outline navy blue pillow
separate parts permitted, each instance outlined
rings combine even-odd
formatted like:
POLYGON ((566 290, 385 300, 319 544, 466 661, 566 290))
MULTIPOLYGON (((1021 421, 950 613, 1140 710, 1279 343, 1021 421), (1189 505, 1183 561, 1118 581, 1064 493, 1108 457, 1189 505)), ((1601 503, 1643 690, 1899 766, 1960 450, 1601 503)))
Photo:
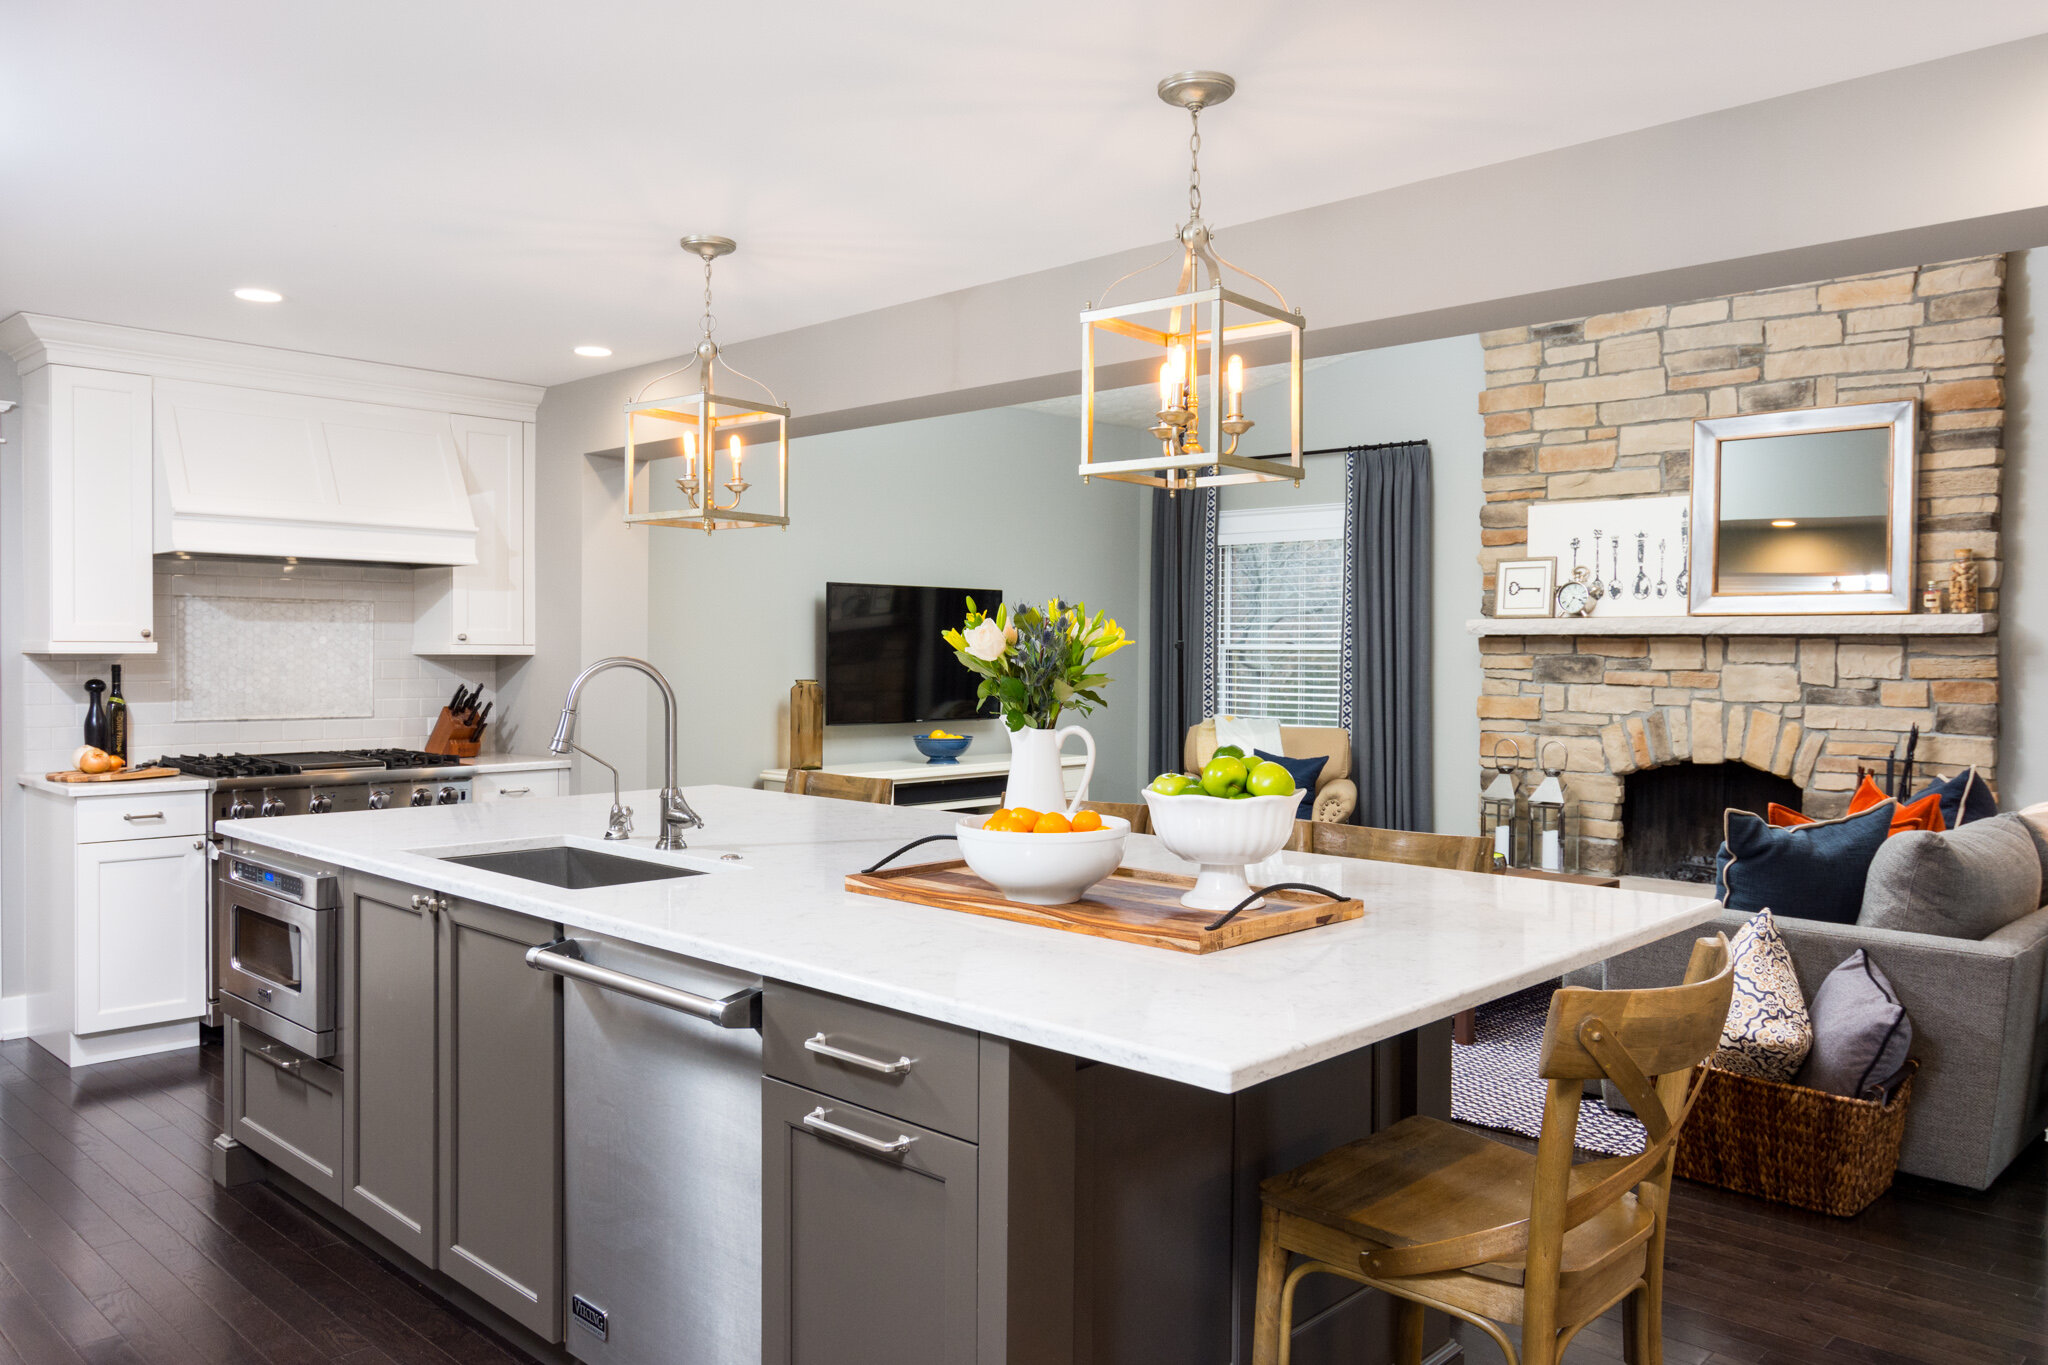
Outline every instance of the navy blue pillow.
POLYGON ((1997 812, 1997 801, 1988 784, 1979 774, 1974 766, 1945 780, 1937 780, 1918 793, 1916 800, 1938 791, 1946 830, 1953 830, 1966 823, 1995 816, 1997 812))
POLYGON ((1297 819, 1310 819, 1312 815, 1316 782, 1328 760, 1328 755, 1305 758, 1292 758, 1267 752, 1254 748, 1255 757, 1282 765, 1292 774, 1297 788, 1302 793, 1297 815, 1297 819))
POLYGON ((1728 909, 1752 913, 1769 907, 1776 916, 1852 924, 1859 918, 1870 864, 1888 836, 1898 802, 1888 799, 1862 812, 1836 820, 1786 828, 1775 827, 1754 813, 1729 808, 1724 815, 1725 840, 1717 857, 1717 893, 1728 909))

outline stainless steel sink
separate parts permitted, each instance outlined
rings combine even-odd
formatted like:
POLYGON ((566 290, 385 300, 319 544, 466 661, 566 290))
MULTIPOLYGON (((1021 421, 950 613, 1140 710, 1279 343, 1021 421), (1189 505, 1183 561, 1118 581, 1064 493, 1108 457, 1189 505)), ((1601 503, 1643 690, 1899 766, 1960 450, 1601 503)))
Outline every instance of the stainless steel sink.
POLYGON ((702 869, 618 856, 567 844, 541 846, 445 857, 441 860, 566 889, 586 889, 703 875, 702 869))

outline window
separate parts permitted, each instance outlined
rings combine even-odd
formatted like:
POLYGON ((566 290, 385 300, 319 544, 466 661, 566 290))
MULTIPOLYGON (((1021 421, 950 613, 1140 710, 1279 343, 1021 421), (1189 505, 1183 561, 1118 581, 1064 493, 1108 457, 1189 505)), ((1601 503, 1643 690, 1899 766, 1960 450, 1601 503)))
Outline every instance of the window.
POLYGON ((1340 504, 1224 510, 1218 520, 1220 594, 1216 614, 1219 714, 1270 719, 1293 725, 1335 726, 1341 724, 1339 686, 1344 631, 1342 508, 1340 504))

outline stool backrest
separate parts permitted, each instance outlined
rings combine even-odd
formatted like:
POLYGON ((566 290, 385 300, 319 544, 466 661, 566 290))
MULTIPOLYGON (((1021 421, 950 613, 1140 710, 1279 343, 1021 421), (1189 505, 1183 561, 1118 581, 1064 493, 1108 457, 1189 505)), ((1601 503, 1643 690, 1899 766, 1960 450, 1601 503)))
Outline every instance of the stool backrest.
POLYGON ((1312 832, 1312 849, 1315 853, 1377 860, 1416 866, 1479 872, 1492 872, 1492 845, 1481 836, 1461 836, 1316 822, 1312 832))
POLYGON ((1119 817, 1129 822, 1133 834, 1147 834, 1151 833, 1149 807, 1141 803, 1125 803, 1085 800, 1078 805, 1080 809, 1093 811, 1103 815, 1119 817))
POLYGON ((815 770, 792 769, 788 775, 785 789, 788 793, 880 804, 893 804, 893 782, 887 779, 862 777, 815 770))

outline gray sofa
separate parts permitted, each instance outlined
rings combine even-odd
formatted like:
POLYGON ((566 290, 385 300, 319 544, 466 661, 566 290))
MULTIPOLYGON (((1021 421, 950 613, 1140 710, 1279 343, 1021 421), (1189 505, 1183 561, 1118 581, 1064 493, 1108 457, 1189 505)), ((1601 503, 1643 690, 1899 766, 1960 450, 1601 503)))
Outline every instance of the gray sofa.
MULTIPOLYGON (((1914 1024, 1913 1054, 1922 1064, 1914 1083, 1900 1163, 1903 1172, 1981 1189, 1991 1185, 2027 1142, 2041 1141, 2047 1123, 2048 999, 2043 999, 2044 965, 2048 965, 2048 908, 2043 908, 1978 941, 1788 918, 1777 921, 1808 997, 1830 970, 1862 947, 1893 983, 1914 1024)), ((1719 930, 1732 936, 1748 915, 1725 911, 1708 924, 1603 963, 1607 988, 1661 987, 1681 980, 1693 939, 1719 930)), ((1608 1096, 1615 1108, 1623 1107, 1617 1094, 1608 1096)))

